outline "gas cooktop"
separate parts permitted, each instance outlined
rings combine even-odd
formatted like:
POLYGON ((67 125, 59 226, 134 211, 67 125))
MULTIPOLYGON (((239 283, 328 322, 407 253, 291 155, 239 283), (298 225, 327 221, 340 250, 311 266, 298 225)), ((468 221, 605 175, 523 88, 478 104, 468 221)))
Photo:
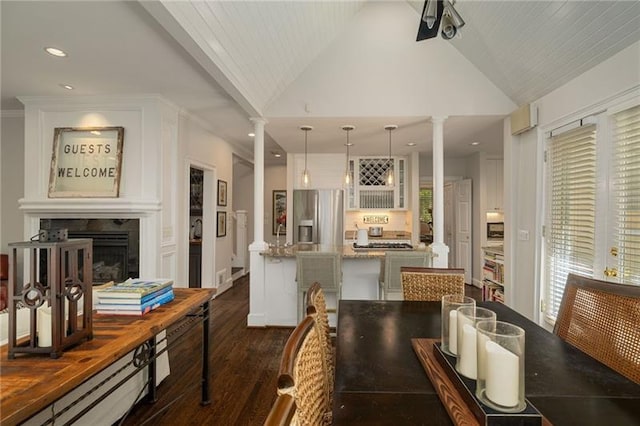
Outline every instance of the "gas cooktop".
POLYGON ((366 245, 359 245, 353 242, 353 249, 356 250, 412 250, 413 247, 410 243, 405 243, 381 242, 371 242, 366 245))

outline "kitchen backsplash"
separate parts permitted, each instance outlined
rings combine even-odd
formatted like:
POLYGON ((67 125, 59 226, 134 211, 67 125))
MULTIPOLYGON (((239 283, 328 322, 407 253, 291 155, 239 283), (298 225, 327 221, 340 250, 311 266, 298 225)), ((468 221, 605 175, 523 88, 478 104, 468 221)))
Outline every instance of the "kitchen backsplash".
MULTIPOLYGON (((376 237, 368 236, 370 241, 383 240, 394 240, 411 241, 411 233, 406 231, 388 230, 384 230, 382 236, 376 237)), ((356 237, 356 231, 352 230, 347 230, 349 231, 345 231, 345 240, 354 240, 356 237)))
MULTIPOLYGON (((402 231, 411 232, 410 228, 407 224, 406 215, 410 213, 403 211, 382 211, 360 210, 358 211, 346 211, 345 216, 344 227, 345 231, 352 231, 356 230, 355 223, 360 228, 368 229, 369 226, 382 226, 384 230, 402 231), (364 216, 375 217, 388 216, 388 223, 381 223, 375 224, 365 223, 364 216)), ((381 220, 376 220, 377 222, 381 222, 381 220)))

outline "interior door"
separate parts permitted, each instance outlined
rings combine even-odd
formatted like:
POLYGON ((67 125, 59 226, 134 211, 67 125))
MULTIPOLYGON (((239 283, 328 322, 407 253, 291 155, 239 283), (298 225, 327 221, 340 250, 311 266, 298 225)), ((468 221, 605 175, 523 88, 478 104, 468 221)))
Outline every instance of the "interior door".
POLYGON ((455 259, 454 263, 455 267, 462 268, 465 270, 465 283, 472 283, 472 246, 471 242, 472 220, 472 184, 471 179, 465 179, 463 180, 454 182, 455 206, 455 259))
POLYGON ((448 260, 447 265, 452 268, 456 260, 455 254, 456 249, 455 240, 455 226, 454 203, 454 185, 450 183, 444 184, 444 192, 443 196, 444 200, 444 219, 443 223, 444 229, 444 242, 449 248, 448 260))

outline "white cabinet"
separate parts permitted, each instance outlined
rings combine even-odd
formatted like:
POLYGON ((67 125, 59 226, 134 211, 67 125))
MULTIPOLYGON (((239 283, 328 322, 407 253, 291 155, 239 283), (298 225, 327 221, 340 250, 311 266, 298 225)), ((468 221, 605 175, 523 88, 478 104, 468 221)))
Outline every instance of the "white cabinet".
POLYGON ((485 188, 486 200, 486 207, 487 211, 503 211, 503 159, 488 159, 486 162, 486 184, 485 188))
POLYGON ((405 210, 407 206, 407 160, 403 157, 362 157, 354 157, 349 163, 353 178, 353 183, 346 192, 347 200, 347 209, 382 209, 387 210, 394 209, 405 210), (393 170, 395 185, 389 186, 387 182, 388 171, 393 170))

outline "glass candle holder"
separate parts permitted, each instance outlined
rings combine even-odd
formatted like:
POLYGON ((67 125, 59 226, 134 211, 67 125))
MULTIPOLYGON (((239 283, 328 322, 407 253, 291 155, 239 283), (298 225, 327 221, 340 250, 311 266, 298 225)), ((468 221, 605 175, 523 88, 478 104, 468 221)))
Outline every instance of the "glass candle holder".
POLYGON ((478 359, 476 395, 481 402, 490 407, 503 412, 520 412, 525 408, 524 369, 525 345, 525 330, 515 325, 500 321, 481 321, 476 324, 477 336, 477 353, 478 359))
POLYGON ((496 319, 496 313, 486 308, 471 306, 464 306, 457 309, 457 352, 456 369, 461 375, 474 380, 477 378, 477 349, 476 324, 481 321, 491 321, 495 323, 496 319))
POLYGON ((451 295, 446 295, 442 297, 441 306, 441 347, 442 351, 449 355, 453 356, 457 356, 457 308, 464 306, 475 306, 475 301, 473 298, 456 294, 451 295))

